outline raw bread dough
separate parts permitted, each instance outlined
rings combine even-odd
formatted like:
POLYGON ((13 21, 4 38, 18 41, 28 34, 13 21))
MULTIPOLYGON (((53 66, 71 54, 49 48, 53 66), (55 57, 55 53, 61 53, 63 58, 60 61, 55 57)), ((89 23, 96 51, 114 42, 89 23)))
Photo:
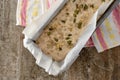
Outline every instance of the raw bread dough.
POLYGON ((104 2, 110 1, 108 0, 69 0, 67 4, 64 7, 59 13, 51 22, 44 30, 37 41, 36 42, 41 49, 45 54, 47 54, 53 58, 54 60, 59 61, 63 60, 69 51, 75 46, 78 39, 85 29, 88 24, 88 23, 100 5, 104 2))

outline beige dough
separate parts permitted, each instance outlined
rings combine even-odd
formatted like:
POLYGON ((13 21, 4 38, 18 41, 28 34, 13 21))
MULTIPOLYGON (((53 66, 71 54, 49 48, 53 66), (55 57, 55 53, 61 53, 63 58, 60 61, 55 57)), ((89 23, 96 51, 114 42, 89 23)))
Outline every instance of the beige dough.
POLYGON ((59 13, 51 22, 44 30, 42 34, 41 34, 39 38, 36 42, 41 49, 44 53, 50 56, 52 56, 53 59, 57 61, 59 61, 63 60, 69 51, 75 46, 78 39, 85 29, 88 23, 92 17, 93 15, 101 4, 105 1, 110 1, 108 0, 69 0, 67 4, 64 7, 59 13))

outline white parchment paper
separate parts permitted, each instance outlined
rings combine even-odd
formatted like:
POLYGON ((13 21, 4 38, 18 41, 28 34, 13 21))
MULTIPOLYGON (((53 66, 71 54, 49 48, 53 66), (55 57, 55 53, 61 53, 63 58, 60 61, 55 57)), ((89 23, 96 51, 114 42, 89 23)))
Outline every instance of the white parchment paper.
POLYGON ((45 71, 49 73, 50 75, 54 75, 54 76, 58 75, 58 74, 63 72, 68 69, 69 69, 69 68, 77 58, 79 55, 79 53, 86 43, 92 34, 95 30, 96 29, 96 25, 98 17, 100 17, 100 15, 104 13, 104 12, 112 2, 114 0, 112 0, 108 3, 106 3, 102 4, 98 10, 96 11, 88 25, 88 26, 81 37, 80 35, 80 38, 79 38, 77 43, 69 52, 63 61, 59 62, 54 61, 53 62, 52 57, 51 57, 43 53, 37 45, 37 44, 34 43, 33 40, 36 40, 40 34, 41 34, 43 29, 49 22, 57 13, 67 1, 68 0, 58 0, 58 2, 53 6, 52 7, 50 10, 43 15, 42 14, 43 20, 39 20, 40 18, 34 21, 33 23, 26 27, 24 31, 23 32, 24 36, 25 34, 25 38, 23 42, 24 42, 24 47, 28 49, 32 54, 35 58, 36 59, 36 63, 41 67, 45 69, 45 71))

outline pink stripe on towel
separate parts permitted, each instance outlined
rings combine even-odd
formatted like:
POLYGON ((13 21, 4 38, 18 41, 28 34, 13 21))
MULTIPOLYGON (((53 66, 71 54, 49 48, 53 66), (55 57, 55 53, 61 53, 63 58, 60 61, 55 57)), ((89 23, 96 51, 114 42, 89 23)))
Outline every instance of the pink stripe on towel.
POLYGON ((116 7, 113 11, 113 17, 116 24, 117 29, 118 27, 119 33, 120 35, 120 3, 118 7, 117 5, 117 9, 116 7))
POLYGON ((92 38, 90 38, 87 42, 85 46, 86 47, 93 47, 94 45, 93 40, 92 42, 92 38))
POLYGON ((100 43, 104 50, 108 49, 107 48, 107 45, 103 37, 102 33, 100 29, 100 27, 98 27, 96 31, 97 36, 100 43))
POLYGON ((26 26, 26 14, 27 4, 28 0, 22 0, 22 7, 21 14, 21 18, 22 26, 26 26))
POLYGON ((47 3, 49 9, 50 7, 50 1, 48 0, 48 5, 47 3))

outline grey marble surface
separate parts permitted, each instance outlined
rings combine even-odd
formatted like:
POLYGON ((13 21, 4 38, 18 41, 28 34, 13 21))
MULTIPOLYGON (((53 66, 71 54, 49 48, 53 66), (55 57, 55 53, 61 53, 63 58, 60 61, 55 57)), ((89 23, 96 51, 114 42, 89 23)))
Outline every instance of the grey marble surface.
POLYGON ((39 67, 35 64, 35 60, 28 50, 26 50, 23 46, 22 42, 23 38, 22 31, 24 28, 19 26, 16 26, 16 17, 15 19, 16 12, 17 0, 0 0, 0 80, 120 80, 120 46, 109 50, 102 53, 98 54, 95 48, 87 48, 82 50, 79 57, 71 67, 70 69, 56 77, 50 76, 41 68, 39 67))

